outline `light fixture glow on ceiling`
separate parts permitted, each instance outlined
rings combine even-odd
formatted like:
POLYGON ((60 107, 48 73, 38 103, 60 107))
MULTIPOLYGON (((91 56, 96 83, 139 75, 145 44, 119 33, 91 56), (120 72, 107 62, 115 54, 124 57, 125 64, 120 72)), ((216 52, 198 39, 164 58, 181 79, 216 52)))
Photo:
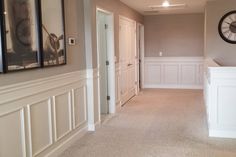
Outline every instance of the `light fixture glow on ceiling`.
POLYGON ((164 7, 169 7, 170 5, 170 4, 167 0, 163 2, 162 5, 164 7))

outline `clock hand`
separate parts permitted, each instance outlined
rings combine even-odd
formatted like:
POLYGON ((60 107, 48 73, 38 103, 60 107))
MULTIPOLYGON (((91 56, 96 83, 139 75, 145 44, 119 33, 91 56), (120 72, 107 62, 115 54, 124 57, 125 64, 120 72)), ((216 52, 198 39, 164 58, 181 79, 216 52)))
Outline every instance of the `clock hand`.
POLYGON ((235 28, 236 28, 236 26, 228 22, 224 22, 231 26, 235 28))

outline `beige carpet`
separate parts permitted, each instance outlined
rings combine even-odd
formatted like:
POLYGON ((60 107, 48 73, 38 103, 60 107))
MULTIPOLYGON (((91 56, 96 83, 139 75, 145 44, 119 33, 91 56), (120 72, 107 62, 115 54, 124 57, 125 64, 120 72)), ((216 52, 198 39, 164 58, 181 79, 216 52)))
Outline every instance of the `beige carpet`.
POLYGON ((202 95, 202 91, 198 90, 144 90, 124 107, 119 113, 104 124, 94 133, 89 133, 78 141, 61 155, 61 157, 236 157, 236 140, 226 139, 208 138, 206 116, 202 95))

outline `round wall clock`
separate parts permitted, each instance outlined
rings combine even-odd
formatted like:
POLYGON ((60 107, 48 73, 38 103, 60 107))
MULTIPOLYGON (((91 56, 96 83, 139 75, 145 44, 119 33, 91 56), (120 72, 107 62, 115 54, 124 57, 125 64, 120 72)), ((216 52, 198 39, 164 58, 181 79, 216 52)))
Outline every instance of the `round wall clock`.
POLYGON ((223 40, 227 42, 232 44, 236 44, 236 10, 234 11, 232 11, 224 15, 221 19, 219 23, 218 29, 219 31, 219 33, 223 40))

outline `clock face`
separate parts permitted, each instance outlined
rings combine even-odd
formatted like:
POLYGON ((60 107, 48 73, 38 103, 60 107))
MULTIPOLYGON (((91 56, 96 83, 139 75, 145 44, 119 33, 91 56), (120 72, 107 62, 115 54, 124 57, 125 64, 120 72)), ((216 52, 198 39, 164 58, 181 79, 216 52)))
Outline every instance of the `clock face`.
POLYGON ((221 19, 219 23, 219 28, 218 26, 220 37, 221 35, 222 39, 229 43, 236 44, 236 11, 232 11, 224 15, 221 19))

